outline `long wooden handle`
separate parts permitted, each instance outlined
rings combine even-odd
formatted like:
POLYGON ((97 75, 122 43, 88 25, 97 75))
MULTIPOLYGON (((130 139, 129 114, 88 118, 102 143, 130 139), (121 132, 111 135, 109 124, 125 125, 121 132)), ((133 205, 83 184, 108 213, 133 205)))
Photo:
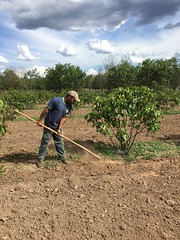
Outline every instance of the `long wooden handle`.
MULTIPOLYGON (((83 149, 93 155, 99 159, 101 159, 101 157, 100 157, 89 150, 81 145, 68 138, 63 135, 59 134, 60 136, 72 143, 83 149)), ((17 110, 15 110, 15 112, 21 115, 34 122, 37 123, 37 121, 23 113, 17 110)), ((58 133, 54 130, 48 127, 43 124, 42 125, 43 127, 55 133, 56 134, 58 133)))

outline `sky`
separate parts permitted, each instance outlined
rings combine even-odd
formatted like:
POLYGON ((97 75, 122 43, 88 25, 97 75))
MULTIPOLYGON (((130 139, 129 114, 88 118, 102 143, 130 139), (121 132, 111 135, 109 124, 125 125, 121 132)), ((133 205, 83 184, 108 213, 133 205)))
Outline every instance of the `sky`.
POLYGON ((56 64, 69 64, 78 66, 88 74, 95 74, 107 64, 113 61, 116 65, 123 60, 127 60, 132 64, 138 64, 147 59, 167 59, 173 57, 180 58, 180 0, 0 0, 0 73, 9 68, 27 70, 37 69, 42 75, 47 67, 54 68, 56 64))

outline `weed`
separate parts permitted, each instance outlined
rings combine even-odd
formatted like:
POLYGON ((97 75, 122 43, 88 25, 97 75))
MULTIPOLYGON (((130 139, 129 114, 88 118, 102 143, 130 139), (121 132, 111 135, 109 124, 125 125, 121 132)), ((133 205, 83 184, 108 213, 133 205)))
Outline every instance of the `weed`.
POLYGON ((69 157, 70 160, 77 161, 79 158, 80 157, 76 154, 70 154, 69 157))
POLYGON ((164 113, 165 115, 169 115, 180 114, 180 110, 176 109, 171 109, 173 110, 169 110, 164 113))
POLYGON ((145 160, 152 159, 157 157, 168 156, 172 156, 177 154, 178 150, 178 148, 175 143, 171 142, 153 141, 149 141, 151 142, 136 142, 130 152, 129 155, 133 155, 135 159, 147 159, 145 160))
POLYGON ((57 166, 57 161, 53 160, 49 160, 51 161, 45 161, 44 166, 44 168, 49 169, 56 168, 57 166))
POLYGON ((148 142, 135 142, 134 145, 128 154, 120 155, 117 150, 112 145, 108 145, 101 143, 97 144, 95 147, 96 150, 100 152, 104 155, 107 156, 113 160, 115 159, 118 160, 123 159, 127 161, 142 160, 140 159, 148 160, 153 159, 157 157, 168 157, 177 155, 180 150, 180 146, 173 142, 155 141, 150 141, 148 142))

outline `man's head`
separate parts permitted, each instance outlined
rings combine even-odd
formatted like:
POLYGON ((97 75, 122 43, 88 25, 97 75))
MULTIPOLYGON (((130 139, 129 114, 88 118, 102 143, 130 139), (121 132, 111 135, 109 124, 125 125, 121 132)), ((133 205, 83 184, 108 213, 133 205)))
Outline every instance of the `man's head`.
POLYGON ((75 101, 80 102, 80 100, 77 92, 75 91, 69 91, 66 96, 66 102, 69 104, 73 104, 75 101))

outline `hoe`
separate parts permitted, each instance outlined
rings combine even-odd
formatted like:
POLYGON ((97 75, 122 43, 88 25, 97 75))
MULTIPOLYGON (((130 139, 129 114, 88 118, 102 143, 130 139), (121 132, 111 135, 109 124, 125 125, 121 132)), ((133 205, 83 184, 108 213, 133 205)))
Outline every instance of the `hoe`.
MULTIPOLYGON (((101 159, 101 157, 100 157, 89 150, 81 145, 68 138, 63 135, 60 134, 60 136, 72 143, 83 149, 93 155, 99 159, 101 159)), ((35 122, 37 121, 32 118, 17 110, 15 110, 15 112, 25 117, 33 122, 37 123, 35 122)), ((58 133, 54 130, 48 127, 43 124, 42 125, 43 127, 57 134, 58 133)))

